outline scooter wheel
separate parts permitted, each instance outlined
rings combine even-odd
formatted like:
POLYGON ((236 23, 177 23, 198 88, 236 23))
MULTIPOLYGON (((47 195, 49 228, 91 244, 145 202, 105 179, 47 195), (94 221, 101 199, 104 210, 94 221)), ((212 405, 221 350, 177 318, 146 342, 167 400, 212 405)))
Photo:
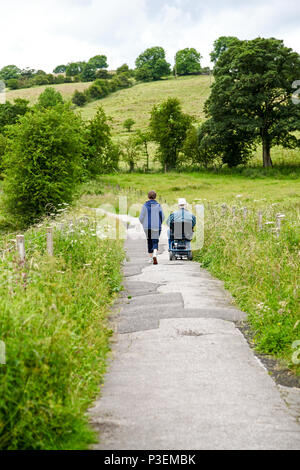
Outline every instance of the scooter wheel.
POLYGON ((188 254, 188 260, 193 260, 193 254, 194 253, 190 252, 188 254))
POLYGON ((175 258, 172 252, 171 253, 170 251, 169 256, 170 261, 173 261, 175 258))

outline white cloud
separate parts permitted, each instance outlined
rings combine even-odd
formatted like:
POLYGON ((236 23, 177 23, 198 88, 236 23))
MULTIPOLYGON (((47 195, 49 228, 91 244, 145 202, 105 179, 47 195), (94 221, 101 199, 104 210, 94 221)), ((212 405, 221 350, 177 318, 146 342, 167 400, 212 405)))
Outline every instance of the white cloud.
POLYGON ((284 3, 278 0, 253 0, 250 4, 240 0, 207 1, 182 0, 108 0, 17 0, 0 0, 1 13, 0 20, 0 30, 1 46, 0 67, 9 64, 15 64, 21 67, 29 66, 50 71, 58 64, 76 60, 86 60, 95 54, 106 54, 111 68, 115 68, 125 62, 133 66, 136 56, 147 47, 159 45, 166 49, 168 59, 171 63, 177 50, 184 47, 196 47, 204 57, 202 64, 209 65, 209 55, 214 40, 221 35, 233 35, 243 39, 250 39, 258 36, 283 38, 286 45, 300 52, 299 36, 300 6, 298 0, 288 0, 284 3))

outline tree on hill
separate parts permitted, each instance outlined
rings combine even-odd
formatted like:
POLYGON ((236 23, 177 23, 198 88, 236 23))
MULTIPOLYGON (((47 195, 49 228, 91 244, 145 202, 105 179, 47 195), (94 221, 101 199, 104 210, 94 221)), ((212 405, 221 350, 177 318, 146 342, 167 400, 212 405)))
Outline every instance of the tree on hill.
POLYGON ((129 72, 130 71, 129 67, 126 63, 121 66, 117 68, 116 72, 117 74, 129 72))
POLYGON ((166 55, 164 49, 161 47, 154 47, 146 50, 136 59, 136 76, 137 80, 143 81, 147 81, 158 80, 164 76, 171 74, 170 65, 165 59, 166 55))
POLYGON ((210 53, 211 61, 215 63, 217 62, 223 52, 227 50, 229 46, 233 44, 235 41, 239 41, 237 37, 229 36, 221 36, 214 42, 213 47, 214 47, 212 52, 210 53))
POLYGON ((81 74, 82 80, 85 82, 90 82, 95 80, 96 78, 96 74, 97 70, 96 66, 91 63, 86 63, 81 74))
POLYGON ((0 71, 0 79, 4 80, 5 81, 12 79, 16 79, 19 78, 21 71, 16 65, 10 65, 3 67, 0 71))
POLYGON ((182 149, 186 136, 188 130, 192 124, 193 118, 187 114, 182 112, 181 105, 178 99, 174 98, 170 98, 159 105, 154 106, 151 113, 150 127, 152 139, 158 143, 159 147, 159 151, 158 155, 165 171, 168 171, 176 168, 177 161, 179 153, 182 149))
POLYGON ((96 70, 109 68, 108 67, 107 61, 107 57, 104 55, 97 55, 89 59, 88 64, 89 64, 95 67, 96 70))
POLYGON ((66 72, 66 70, 67 66, 65 65, 58 65, 53 71, 53 73, 57 74, 66 72))
POLYGON ((215 82, 212 86, 211 94, 205 105, 206 115, 211 118, 220 137, 224 140, 224 135, 230 136, 237 143, 250 145, 256 142, 261 142, 263 147, 263 167, 272 167, 271 152, 272 145, 280 145, 290 148, 300 147, 300 141, 293 132, 300 129, 300 107, 292 103, 293 83, 300 77, 300 55, 289 48, 285 47, 283 41, 272 38, 268 39, 258 38, 250 41, 235 41, 220 56, 215 66, 214 71, 215 82))
POLYGON ((81 74, 86 64, 85 62, 71 62, 73 63, 69 63, 66 68, 66 75, 70 77, 73 77, 81 74))
POLYGON ((200 61, 202 57, 200 53, 196 49, 192 48, 187 48, 177 52, 175 58, 175 70, 178 75, 188 75, 200 73, 201 69, 200 61))
POLYGON ((136 123, 133 119, 129 118, 124 121, 123 126, 128 132, 131 132, 131 130, 135 123, 136 123))

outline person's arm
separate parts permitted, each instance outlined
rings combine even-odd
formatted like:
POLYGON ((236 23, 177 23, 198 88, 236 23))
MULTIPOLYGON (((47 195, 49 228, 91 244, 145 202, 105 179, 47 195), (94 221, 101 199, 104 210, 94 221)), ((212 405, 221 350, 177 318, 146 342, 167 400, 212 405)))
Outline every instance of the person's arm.
POLYGON ((147 210, 145 206, 146 205, 143 205, 139 219, 140 223, 143 225, 147 210))

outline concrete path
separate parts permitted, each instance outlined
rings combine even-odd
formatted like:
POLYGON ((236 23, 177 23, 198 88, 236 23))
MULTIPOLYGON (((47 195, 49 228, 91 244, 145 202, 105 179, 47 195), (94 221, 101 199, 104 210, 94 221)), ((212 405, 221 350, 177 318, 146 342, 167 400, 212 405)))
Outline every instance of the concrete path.
POLYGON ((138 221, 131 218, 126 246, 128 260, 124 267, 126 293, 120 304, 113 356, 100 398, 90 412, 91 421, 99 433, 100 442, 94 448, 104 450, 137 450, 258 449, 300 449, 300 427, 298 418, 300 414, 300 395, 298 389, 291 389, 293 397, 293 412, 287 407, 290 391, 285 388, 279 388, 259 361, 254 355, 240 331, 235 327, 235 321, 245 318, 245 314, 237 309, 220 281, 216 280, 197 263, 184 261, 169 262, 165 231, 158 266, 148 265, 145 240, 143 236, 136 236, 135 227, 138 221))

